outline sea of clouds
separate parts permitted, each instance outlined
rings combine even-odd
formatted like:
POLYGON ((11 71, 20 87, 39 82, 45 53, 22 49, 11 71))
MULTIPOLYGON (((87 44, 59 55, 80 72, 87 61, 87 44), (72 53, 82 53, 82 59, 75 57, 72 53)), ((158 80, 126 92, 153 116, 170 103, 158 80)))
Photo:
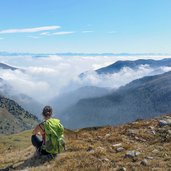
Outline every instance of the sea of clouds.
POLYGON ((0 56, 0 62, 19 68, 21 70, 0 70, 0 77, 8 84, 13 87, 14 91, 18 92, 18 91, 29 96, 42 103, 46 103, 50 100, 62 93, 70 91, 78 88, 84 86, 93 86, 115 88, 115 89, 128 83, 131 81, 144 76, 151 75, 159 74, 171 70, 171 67, 162 67, 157 70, 155 70, 146 65, 142 66, 135 70, 124 67, 121 71, 117 73, 100 76, 95 73, 94 70, 102 67, 107 66, 119 60, 126 60, 147 59, 162 59, 166 57, 160 56, 110 56, 63 56, 51 55, 44 57, 35 57, 30 55, 24 56, 16 55, 18 56, 0 56), (87 76, 83 79, 77 76, 86 71, 89 71, 87 76))

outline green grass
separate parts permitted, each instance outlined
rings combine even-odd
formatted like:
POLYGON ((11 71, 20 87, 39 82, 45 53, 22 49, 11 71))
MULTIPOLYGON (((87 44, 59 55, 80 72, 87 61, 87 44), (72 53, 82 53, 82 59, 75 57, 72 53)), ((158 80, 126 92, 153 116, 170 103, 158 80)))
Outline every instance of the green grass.
MULTIPOLYGON (((6 135, 1 135, 0 138, 0 154, 2 154, 7 151, 10 150, 12 151, 25 149, 27 147, 31 145, 31 140, 32 130, 27 130, 29 131, 24 131, 20 133, 16 134, 6 135)), ((76 135, 73 133, 75 132, 66 129, 65 131, 65 135, 70 134, 76 135)))
POLYGON ((2 154, 8 150, 13 150, 11 151, 17 150, 21 150, 31 145, 31 138, 30 140, 32 132, 30 129, 29 131, 25 131, 17 134, 7 135, 1 135, 0 138, 0 154, 2 154))

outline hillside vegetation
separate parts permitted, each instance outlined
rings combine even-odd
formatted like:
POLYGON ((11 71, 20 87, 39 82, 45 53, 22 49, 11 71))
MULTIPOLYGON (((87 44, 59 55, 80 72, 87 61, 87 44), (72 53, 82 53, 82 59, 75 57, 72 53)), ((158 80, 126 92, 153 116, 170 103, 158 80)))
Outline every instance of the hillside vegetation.
POLYGON ((107 125, 114 125, 123 124, 138 119, 146 119, 154 117, 164 113, 171 113, 171 71, 163 74, 152 76, 150 76, 135 80, 113 92, 107 95, 101 97, 95 98, 89 98, 80 100, 76 105, 74 105, 66 110, 61 117, 61 119, 66 127, 72 129, 87 127, 107 125))
POLYGON ((33 115, 27 111, 26 111, 19 105, 14 101, 9 99, 2 96, 0 96, 0 134, 10 134, 19 132, 33 128, 38 122, 38 121, 37 117, 33 115))
POLYGON ((30 139, 31 131, 23 132, 19 134, 5 136, 1 136, 0 141, 0 168, 6 171, 10 170, 37 171, 51 171, 55 170, 62 171, 78 171, 82 170, 89 171, 135 171, 152 171, 167 171, 171 170, 171 127, 168 125, 159 126, 159 120, 163 120, 166 119, 171 121, 171 115, 163 116, 159 118, 155 118, 150 120, 140 120, 124 125, 115 127, 111 126, 101 127, 86 128, 74 131, 65 130, 66 147, 67 147, 66 151, 57 156, 55 159, 51 160, 46 157, 38 157, 34 155, 35 150, 31 145, 30 139))

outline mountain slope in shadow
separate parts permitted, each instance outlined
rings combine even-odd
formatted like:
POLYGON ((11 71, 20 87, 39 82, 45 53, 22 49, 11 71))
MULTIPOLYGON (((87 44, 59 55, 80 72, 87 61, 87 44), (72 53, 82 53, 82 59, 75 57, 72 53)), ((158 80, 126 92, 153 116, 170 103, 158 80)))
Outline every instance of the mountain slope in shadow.
POLYGON ((141 119, 150 118, 158 115, 164 113, 171 113, 171 72, 169 72, 159 75, 146 77, 133 81, 125 86, 122 87, 110 94, 102 97, 96 98, 82 99, 75 105, 67 109, 63 114, 61 118, 65 126, 72 129, 92 126, 111 125, 116 125, 126 123, 132 121, 136 119, 141 119))

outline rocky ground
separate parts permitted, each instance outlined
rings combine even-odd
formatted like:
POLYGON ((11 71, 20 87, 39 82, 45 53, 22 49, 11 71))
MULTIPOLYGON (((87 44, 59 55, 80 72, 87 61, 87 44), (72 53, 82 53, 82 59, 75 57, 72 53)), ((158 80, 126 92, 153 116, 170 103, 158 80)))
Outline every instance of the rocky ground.
POLYGON ((21 170, 28 171, 26 170, 38 171, 40 170, 45 171, 49 170, 51 171, 55 170, 62 171, 68 170, 69 171, 78 171, 82 170, 89 171, 106 171, 104 170, 113 171, 153 171, 171 171, 171 115, 164 115, 164 116, 148 120, 140 120, 124 125, 115 127, 109 126, 98 128, 89 128, 73 131, 66 130, 65 136, 66 140, 66 151, 53 159, 46 157, 39 157, 34 155, 35 149, 31 146, 30 139, 31 132, 24 132, 20 134, 8 136, 4 136, 0 138, 0 171, 17 170, 21 170))

